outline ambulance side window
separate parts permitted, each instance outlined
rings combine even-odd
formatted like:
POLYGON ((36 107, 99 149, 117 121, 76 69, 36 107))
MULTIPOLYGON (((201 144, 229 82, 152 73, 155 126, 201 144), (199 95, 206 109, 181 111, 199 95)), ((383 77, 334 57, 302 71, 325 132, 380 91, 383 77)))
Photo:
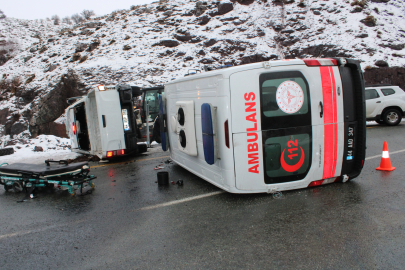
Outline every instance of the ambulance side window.
POLYGON ((307 81, 302 73, 298 71, 290 71, 286 72, 278 72, 261 74, 260 77, 261 109, 262 123, 262 130, 278 128, 284 128, 296 126, 311 125, 310 99, 308 82, 307 81))

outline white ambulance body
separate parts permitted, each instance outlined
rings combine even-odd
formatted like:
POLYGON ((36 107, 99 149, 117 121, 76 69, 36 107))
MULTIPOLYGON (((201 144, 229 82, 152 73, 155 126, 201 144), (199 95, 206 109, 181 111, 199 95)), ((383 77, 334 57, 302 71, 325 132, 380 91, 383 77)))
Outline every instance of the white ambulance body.
POLYGON ((66 128, 67 134, 71 140, 71 150, 78 153, 96 155, 103 159, 131 153, 137 151, 137 128, 133 111, 132 98, 133 91, 138 91, 139 88, 134 89, 126 85, 120 85, 116 86, 99 86, 89 91, 87 95, 79 99, 65 110, 66 116, 66 128))
POLYGON ((211 71, 185 77, 166 84, 163 99, 165 127, 161 130, 167 137, 171 158, 174 162, 211 183, 229 192, 236 193, 249 193, 272 192, 302 188, 340 181, 344 182, 359 175, 363 166, 365 154, 365 111, 363 75, 358 61, 347 59, 296 59, 296 60, 264 62, 211 71))

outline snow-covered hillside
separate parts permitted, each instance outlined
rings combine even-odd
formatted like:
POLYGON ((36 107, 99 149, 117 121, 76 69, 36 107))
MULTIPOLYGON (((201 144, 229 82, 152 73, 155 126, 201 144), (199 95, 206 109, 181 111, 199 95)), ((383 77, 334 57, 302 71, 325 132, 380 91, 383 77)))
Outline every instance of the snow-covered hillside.
POLYGON ((19 46, 14 57, 0 67, 0 79, 9 80, 19 77, 21 83, 14 92, 3 90, 0 106, 0 135, 17 134, 28 128, 34 135, 49 131, 49 124, 60 116, 66 104, 62 104, 62 110, 54 105, 49 108, 47 103, 58 104, 71 95, 81 93, 77 88, 89 89, 92 85, 124 83, 141 86, 163 84, 173 78, 184 76, 190 69, 200 69, 204 65, 218 66, 225 64, 237 65, 265 60, 304 57, 321 57, 342 56, 361 59, 363 69, 378 65, 405 66, 405 5, 402 0, 341 1, 291 0, 237 0, 233 2, 222 1, 218 2, 171 1, 163 3, 155 3, 121 11, 74 26, 64 25, 55 26, 48 22, 21 20, 10 18, 0 21, 1 40, 18 40, 19 46))

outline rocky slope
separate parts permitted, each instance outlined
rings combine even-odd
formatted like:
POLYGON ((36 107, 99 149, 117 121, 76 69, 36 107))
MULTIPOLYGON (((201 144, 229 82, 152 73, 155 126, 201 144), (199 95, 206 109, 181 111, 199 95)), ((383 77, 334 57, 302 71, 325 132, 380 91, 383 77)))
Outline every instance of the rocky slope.
POLYGON ((341 1, 313 0, 243 0, 212 2, 178 0, 133 7, 123 10, 73 26, 65 25, 54 26, 51 22, 32 21, 9 18, 0 21, 0 135, 4 138, 27 136, 36 136, 40 134, 63 134, 63 122, 59 118, 67 105, 66 98, 83 94, 94 85, 124 83, 142 86, 161 84, 185 74, 191 69, 200 69, 204 65, 216 66, 226 64, 237 65, 266 60, 302 57, 350 57, 360 59, 365 70, 370 82, 404 82, 405 50, 405 6, 402 0, 341 1), (389 67, 396 67, 394 72, 389 67))

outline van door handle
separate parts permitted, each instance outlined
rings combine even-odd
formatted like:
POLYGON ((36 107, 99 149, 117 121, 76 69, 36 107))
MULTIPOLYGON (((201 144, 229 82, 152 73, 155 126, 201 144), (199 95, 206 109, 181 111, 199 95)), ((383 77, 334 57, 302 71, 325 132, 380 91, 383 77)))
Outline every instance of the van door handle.
POLYGON ((319 104, 321 109, 320 114, 320 118, 324 117, 323 116, 323 105, 321 101, 319 104))
POLYGON ((381 101, 377 101, 376 103, 381 103, 381 101))

